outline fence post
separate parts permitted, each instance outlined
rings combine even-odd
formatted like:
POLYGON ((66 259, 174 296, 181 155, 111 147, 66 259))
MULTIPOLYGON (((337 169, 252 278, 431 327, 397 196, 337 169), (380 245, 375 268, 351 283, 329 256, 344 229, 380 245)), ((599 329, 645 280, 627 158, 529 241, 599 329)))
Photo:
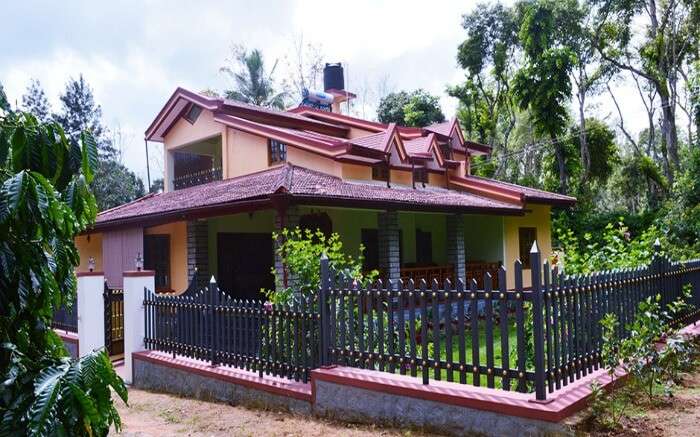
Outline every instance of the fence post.
POLYGON ((544 326, 543 315, 543 292, 541 284, 541 271, 542 265, 540 251, 535 240, 530 251, 530 260, 532 291, 533 321, 534 351, 535 355, 534 359, 535 369, 535 387, 536 399, 541 401, 546 400, 545 373, 546 372, 544 360, 544 334, 543 330, 544 326))
POLYGON ((216 341, 215 337, 217 332, 216 327, 216 310, 218 291, 218 286, 213 275, 212 276, 209 285, 209 296, 208 303, 210 307, 209 334, 210 358, 211 366, 217 366, 216 353, 216 341))
POLYGON ((321 255, 320 264, 320 279, 319 302, 319 311, 320 313, 319 328, 320 333, 319 338, 319 348, 320 366, 326 366, 329 364, 328 353, 329 330, 328 321, 328 304, 327 300, 329 295, 330 285, 330 280, 329 259, 325 253, 321 255))

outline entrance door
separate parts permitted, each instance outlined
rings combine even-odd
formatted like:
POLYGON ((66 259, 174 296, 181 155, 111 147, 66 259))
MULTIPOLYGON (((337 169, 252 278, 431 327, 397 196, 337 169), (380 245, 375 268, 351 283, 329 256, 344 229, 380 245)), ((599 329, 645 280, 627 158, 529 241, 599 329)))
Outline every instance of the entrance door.
POLYGON ((261 288, 274 289, 274 279, 270 271, 274 265, 273 242, 270 233, 217 233, 218 281, 219 288, 236 298, 253 299, 262 299, 261 288))

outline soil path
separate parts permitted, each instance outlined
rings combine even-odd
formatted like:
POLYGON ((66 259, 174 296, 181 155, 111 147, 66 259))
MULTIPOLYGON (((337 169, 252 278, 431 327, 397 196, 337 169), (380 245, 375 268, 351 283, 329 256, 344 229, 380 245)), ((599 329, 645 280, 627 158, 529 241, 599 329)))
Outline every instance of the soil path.
POLYGON ((129 407, 118 401, 118 408, 123 424, 122 434, 109 434, 127 437, 168 436, 300 436, 308 437, 317 436, 422 436, 429 435, 412 431, 380 428, 363 425, 350 425, 286 413, 249 409, 242 406, 236 406, 192 400, 164 394, 154 393, 131 388, 129 392, 129 407))

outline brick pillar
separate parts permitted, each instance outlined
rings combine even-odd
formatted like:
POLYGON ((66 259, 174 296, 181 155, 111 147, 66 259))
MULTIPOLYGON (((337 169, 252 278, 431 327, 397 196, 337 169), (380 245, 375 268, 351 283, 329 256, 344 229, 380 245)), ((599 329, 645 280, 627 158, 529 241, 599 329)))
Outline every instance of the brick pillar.
MULTIPOLYGON (((283 228, 293 229, 299 225, 299 221, 300 215, 298 207, 294 205, 291 205, 282 211, 278 210, 275 219, 275 232, 280 233, 283 228)), ((294 282, 293 274, 287 271, 285 276, 285 267, 282 262, 282 257, 278 255, 277 250, 280 244, 280 241, 275 241, 274 247, 275 253, 275 267, 277 274, 278 282, 276 285, 277 291, 287 286, 293 286, 294 282), (285 282, 285 278, 286 276, 286 285, 285 282)))
POLYGON ((379 267, 383 274, 383 279, 389 279, 396 280, 400 279, 400 240, 398 216, 398 211, 386 211, 378 214, 378 238, 379 260, 379 267))
POLYGON ((197 289, 207 286, 210 278, 208 247, 208 221, 204 220, 187 221, 187 252, 188 274, 188 282, 191 281, 196 267, 198 271, 197 278, 197 289))
POLYGON ((459 278, 466 282, 466 259, 465 250, 464 227, 464 217, 460 214, 453 214, 448 216, 446 221, 447 247, 447 261, 454 266, 455 280, 459 278))

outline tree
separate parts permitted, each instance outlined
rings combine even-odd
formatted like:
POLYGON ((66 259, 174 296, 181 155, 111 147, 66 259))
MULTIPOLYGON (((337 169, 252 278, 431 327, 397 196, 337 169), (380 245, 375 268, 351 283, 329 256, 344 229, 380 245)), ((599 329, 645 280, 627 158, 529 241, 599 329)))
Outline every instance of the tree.
POLYGON ((113 425, 120 430, 120 420, 112 400, 111 389, 126 402, 127 394, 123 381, 118 377, 104 351, 94 352, 78 360, 69 359, 61 340, 51 328, 53 314, 61 305, 72 305, 75 299, 76 285, 74 270, 80 260, 73 238, 93 223, 96 213, 95 200, 89 189, 98 160, 97 143, 88 131, 81 133, 77 142, 69 142, 60 125, 54 122, 43 123, 31 114, 12 111, 0 86, 0 376, 0 435, 51 435, 106 436, 113 425))
POLYGON ((108 132, 102 123, 102 110, 100 105, 96 104, 92 90, 81 74, 77 80, 72 78, 67 82, 65 91, 59 98, 61 102, 61 111, 53 117, 63 128, 69 140, 74 144, 78 143, 82 132, 89 130, 97 141, 100 156, 109 159, 115 157, 116 151, 108 137, 108 132))
POLYGON ((516 16, 513 10, 502 5, 479 4, 471 14, 463 16, 462 25, 467 33, 467 38, 459 45, 457 59, 467 77, 464 84, 448 88, 448 94, 459 99, 458 115, 463 128, 481 142, 491 145, 494 150, 494 154, 500 157, 495 174, 503 177, 507 162, 507 155, 512 131, 516 124, 516 109, 510 90, 510 81, 518 62, 516 58, 518 49, 516 16))
POLYGON ((569 75, 574 65, 575 59, 571 50, 557 41, 557 36, 561 36, 566 30, 557 27, 558 23, 554 11, 554 2, 547 0, 539 0, 524 6, 519 36, 526 58, 526 64, 518 70, 514 78, 513 89, 514 95, 521 109, 530 111, 535 130, 538 135, 549 137, 557 159, 559 178, 559 191, 567 194, 569 177, 566 167, 564 144, 558 137, 564 133, 568 124, 568 111, 567 104, 571 95, 572 86, 569 75))
POLYGON ((145 192, 143 181, 135 173, 131 171, 117 160, 102 160, 99 164, 96 171, 96 176, 91 185, 91 189, 95 196, 97 202, 98 210, 101 211, 126 203, 143 196, 145 192))
POLYGON ((255 49, 249 52, 242 46, 236 46, 232 49, 233 57, 227 60, 227 65, 221 66, 220 71, 230 76, 234 83, 234 89, 224 91, 226 98, 260 106, 284 109, 287 92, 277 92, 277 86, 273 78, 277 64, 277 60, 268 73, 265 67, 264 60, 261 50, 255 49))
POLYGON ((672 181, 675 172, 680 166, 677 126, 675 113, 678 100, 677 88, 682 68, 693 56, 697 57, 698 41, 700 34, 700 8, 693 0, 674 0, 668 1, 646 0, 625 0, 621 1, 595 0, 597 11, 595 47, 604 61, 620 71, 626 71, 646 82, 654 88, 659 97, 661 113, 662 152, 666 177, 672 181), (633 29, 641 24, 644 26, 643 38, 637 38, 633 29))
POLYGON ((32 79, 29 86, 27 88, 26 92, 22 97, 22 109, 25 111, 30 113, 36 117, 38 121, 45 123, 49 121, 51 117, 51 109, 50 104, 42 87, 38 80, 32 79))
POLYGON ((428 93, 422 89, 418 89, 412 92, 402 91, 388 94, 383 98, 380 101, 377 111, 379 121, 383 123, 395 123, 402 126, 423 127, 431 124, 443 122, 445 119, 439 104, 439 98, 428 93))
POLYGON ((289 81, 297 99, 301 98, 303 89, 308 89, 315 90, 322 89, 323 73, 325 62, 322 47, 319 43, 305 42, 303 33, 292 36, 290 54, 285 57, 286 65, 289 72, 289 81))

